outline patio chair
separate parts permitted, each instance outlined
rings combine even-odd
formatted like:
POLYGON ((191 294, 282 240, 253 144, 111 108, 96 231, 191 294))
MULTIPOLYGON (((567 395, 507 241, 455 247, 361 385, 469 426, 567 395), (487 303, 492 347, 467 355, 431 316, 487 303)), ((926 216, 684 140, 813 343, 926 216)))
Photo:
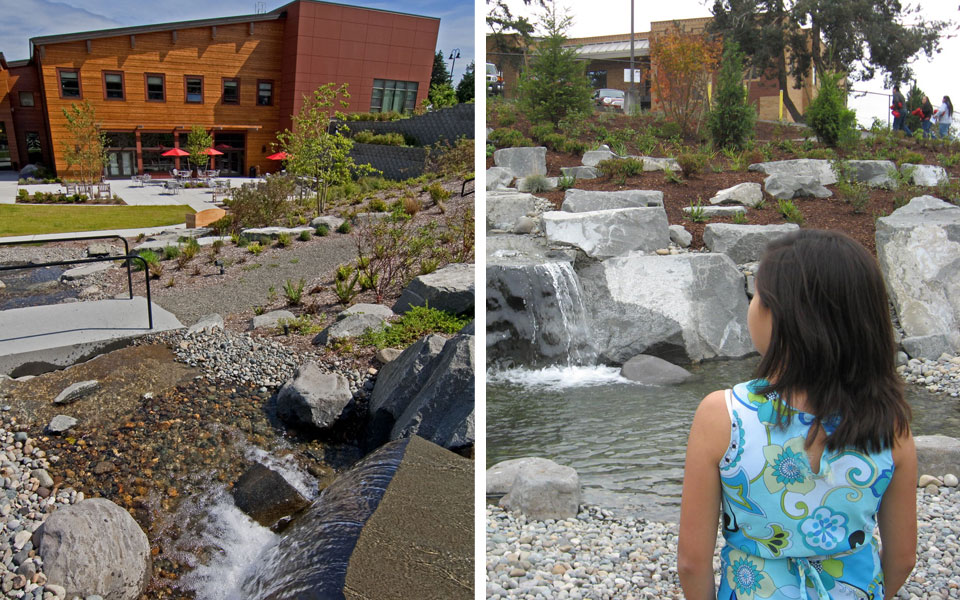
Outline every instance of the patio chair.
POLYGON ((77 194, 77 184, 75 183, 67 183, 65 184, 66 190, 67 195, 72 195, 77 194))
POLYGON ((109 198, 111 196, 111 192, 110 183, 102 182, 97 185, 98 196, 104 196, 109 198))

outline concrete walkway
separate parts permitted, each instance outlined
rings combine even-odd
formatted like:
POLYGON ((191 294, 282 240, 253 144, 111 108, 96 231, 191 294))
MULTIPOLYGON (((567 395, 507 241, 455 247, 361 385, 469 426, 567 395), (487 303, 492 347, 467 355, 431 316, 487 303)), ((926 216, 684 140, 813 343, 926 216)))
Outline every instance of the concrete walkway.
POLYGON ((173 314, 152 303, 154 328, 149 330, 146 298, 135 297, 131 299, 115 299, 30 307, 0 311, 0 373, 15 376, 37 374, 69 366, 128 344, 138 337, 160 331, 182 328, 182 324, 173 314))
POLYGON ((179 224, 156 227, 133 229, 110 230, 41 234, 18 236, 0 237, 0 241, 7 242, 16 242, 29 243, 48 240, 66 239, 74 237, 87 236, 96 236, 119 235, 125 238, 133 238, 137 237, 142 233, 146 236, 157 234, 165 231, 180 230, 186 230, 185 224, 179 224))

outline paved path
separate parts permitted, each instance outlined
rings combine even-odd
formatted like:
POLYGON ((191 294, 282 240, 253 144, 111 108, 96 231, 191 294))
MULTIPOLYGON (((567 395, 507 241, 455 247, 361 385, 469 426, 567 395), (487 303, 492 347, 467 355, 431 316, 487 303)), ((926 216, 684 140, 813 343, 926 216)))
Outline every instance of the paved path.
POLYGON ((126 238, 136 238, 141 232, 146 236, 160 233, 164 231, 177 230, 185 230, 185 224, 135 229, 108 230, 76 232, 54 233, 17 236, 0 237, 0 241, 7 242, 19 242, 28 243, 45 240, 50 240, 65 239, 84 236, 94 236, 119 235, 126 238))

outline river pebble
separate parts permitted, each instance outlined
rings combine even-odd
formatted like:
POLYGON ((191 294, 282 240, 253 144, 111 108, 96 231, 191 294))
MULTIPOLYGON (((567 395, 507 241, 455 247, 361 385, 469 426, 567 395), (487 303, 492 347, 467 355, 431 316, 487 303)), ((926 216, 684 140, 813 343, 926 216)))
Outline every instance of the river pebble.
POLYGON ((937 360, 921 359, 913 358, 897 368, 906 383, 921 386, 933 393, 941 393, 955 398, 960 397, 960 357, 947 354, 943 354, 937 360))
MULTIPOLYGON (((677 524, 619 515, 596 506, 583 506, 575 519, 536 521, 517 513, 509 513, 496 506, 486 506, 486 597, 491 600, 509 599, 588 599, 592 600, 627 599, 683 598, 676 569, 677 524)), ((918 558, 916 568, 895 597, 905 599, 960 598, 960 574, 955 563, 960 559, 960 489, 934 486, 936 494, 918 488, 918 558)), ((719 570, 719 557, 714 557, 714 567, 719 570)), ((718 535, 718 551, 723 538, 718 535)))

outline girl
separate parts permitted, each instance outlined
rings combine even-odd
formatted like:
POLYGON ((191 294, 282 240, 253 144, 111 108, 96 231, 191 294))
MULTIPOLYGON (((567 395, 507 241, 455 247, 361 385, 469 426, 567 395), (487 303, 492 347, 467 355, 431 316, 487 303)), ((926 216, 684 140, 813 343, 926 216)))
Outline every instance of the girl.
POLYGON ((902 384, 895 370, 895 347, 884 282, 874 257, 849 236, 828 231, 801 230, 769 243, 761 263, 747 319, 752 341, 762 356, 756 379, 706 396, 695 414, 688 443, 681 508, 678 561, 681 584, 687 599, 787 599, 893 598, 915 564, 917 461, 909 426, 910 410, 902 395, 902 384), (720 593, 716 593, 712 563, 722 503, 724 547, 721 552, 720 593), (872 535, 878 524, 882 551, 872 535))
POLYGON ((949 97, 945 95, 940 106, 934 113, 933 118, 938 124, 940 139, 945 139, 949 136, 949 131, 952 121, 952 116, 953 110, 952 103, 949 97))

